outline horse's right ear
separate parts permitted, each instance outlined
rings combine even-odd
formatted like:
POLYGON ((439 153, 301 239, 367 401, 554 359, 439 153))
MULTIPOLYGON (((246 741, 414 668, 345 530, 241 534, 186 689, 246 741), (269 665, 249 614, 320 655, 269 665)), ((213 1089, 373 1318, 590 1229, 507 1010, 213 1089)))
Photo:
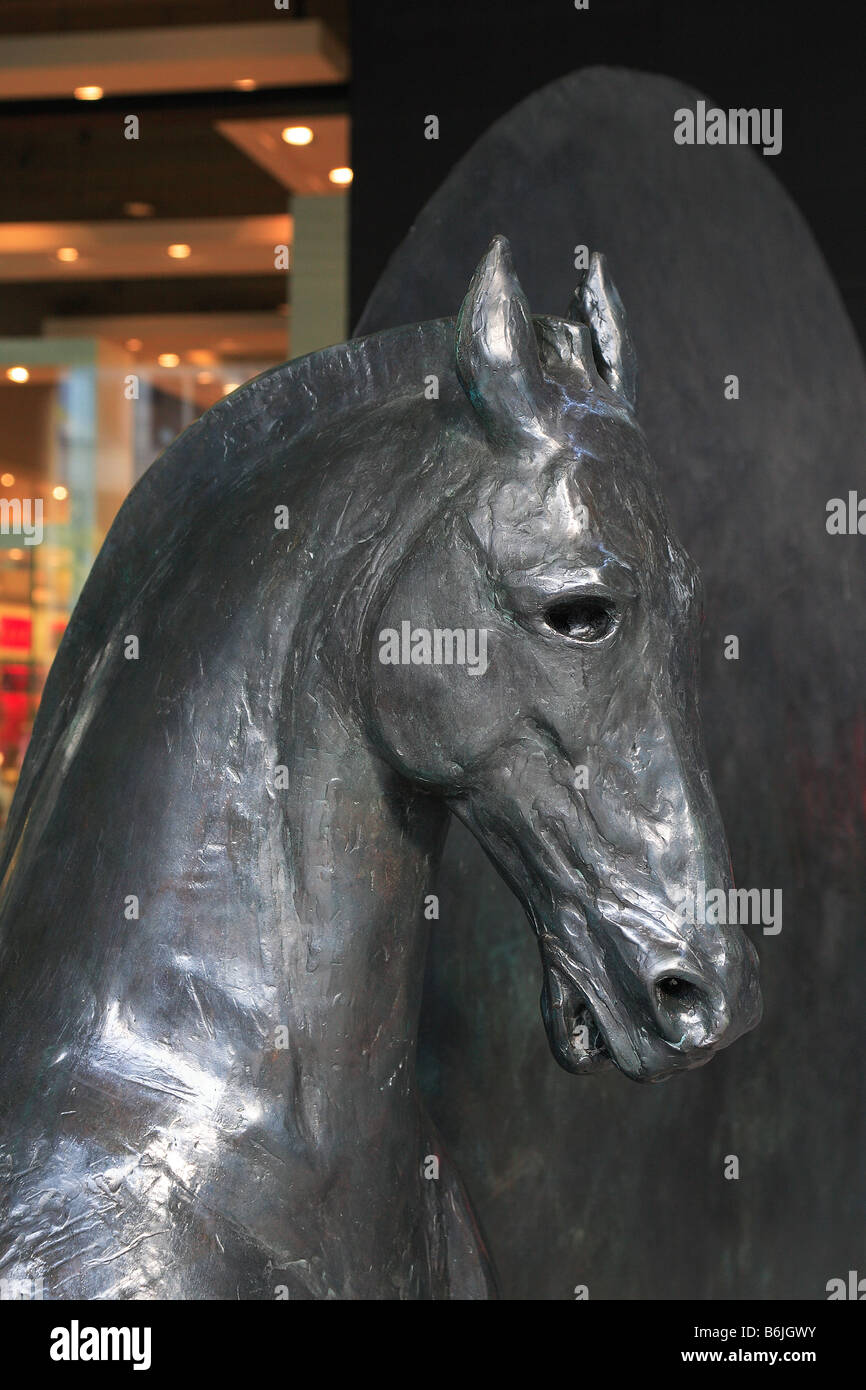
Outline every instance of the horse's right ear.
POLYGON ((514 272, 509 243, 503 236, 496 236, 476 270, 458 316, 456 335, 456 362, 458 378, 492 441, 500 443, 547 437, 545 425, 547 390, 528 303, 514 272))
POLYGON ((574 323, 585 323, 589 326, 597 369, 604 381, 635 410, 637 394, 637 357, 627 324, 625 311, 619 295, 609 275, 604 256, 593 251, 590 264, 582 283, 575 292, 567 316, 574 323))

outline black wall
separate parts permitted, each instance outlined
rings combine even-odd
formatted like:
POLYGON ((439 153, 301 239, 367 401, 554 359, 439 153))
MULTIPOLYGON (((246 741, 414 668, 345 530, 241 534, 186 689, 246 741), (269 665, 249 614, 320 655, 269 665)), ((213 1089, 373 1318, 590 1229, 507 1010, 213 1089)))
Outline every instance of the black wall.
POLYGON ((783 107, 784 144, 771 166, 810 224, 862 339, 866 338, 866 263, 861 253, 863 208, 866 203, 866 161, 863 157, 862 44, 855 39, 861 16, 857 5, 831 0, 821 4, 755 0, 590 0, 588 11, 576 11, 571 0, 378 0, 353 6, 352 30, 353 58, 352 323, 357 320, 379 274, 418 213, 452 167, 490 123, 531 92, 572 71, 595 64, 620 65, 673 76, 708 93, 720 106, 783 107), (440 140, 424 139, 424 116, 439 116, 440 140))
POLYGON ((368 306, 364 331, 456 311, 475 260, 493 230, 510 236, 521 281, 536 312, 562 312, 573 281, 567 250, 579 239, 607 252, 636 336, 642 381, 639 414, 659 462, 676 527, 705 576, 707 620, 703 636, 704 710, 709 758, 739 884, 783 889, 786 926, 777 938, 758 933, 766 1011, 762 1026, 703 1069, 658 1087, 638 1088, 615 1074, 580 1082, 558 1070, 547 1052, 537 1005, 539 965, 526 921, 468 833, 453 826, 440 883, 442 917, 433 934, 421 1032, 421 1088, 486 1225, 508 1298, 567 1299, 585 1282, 593 1299, 824 1299, 827 1281, 863 1266, 864 915, 866 911, 866 537, 827 535, 825 500, 865 486, 866 388, 857 346, 812 240, 770 174, 777 177, 807 219, 862 336, 866 323, 863 276, 854 251, 862 224, 863 166, 853 43, 826 6, 798 27, 790 7, 739 5, 697 6, 592 2, 588 14, 542 3, 515 13, 480 2, 421 10, 383 36, 393 4, 356 17, 354 257, 356 318, 390 254, 418 222, 368 306), (589 75, 592 91, 539 94, 534 118, 511 117, 445 182, 452 165, 495 118, 559 76, 595 63, 663 72, 692 84, 720 104, 784 108, 784 152, 774 160, 740 150, 675 150, 669 115, 687 96, 650 90, 626 73, 589 75), (743 397, 732 410, 719 385, 728 370, 741 372, 743 397), (741 660, 723 659, 724 634, 741 635, 741 660), (442 140, 424 141, 423 116, 439 115, 442 140), (743 1164, 738 1182, 724 1179, 724 1160, 733 1153, 743 1164))

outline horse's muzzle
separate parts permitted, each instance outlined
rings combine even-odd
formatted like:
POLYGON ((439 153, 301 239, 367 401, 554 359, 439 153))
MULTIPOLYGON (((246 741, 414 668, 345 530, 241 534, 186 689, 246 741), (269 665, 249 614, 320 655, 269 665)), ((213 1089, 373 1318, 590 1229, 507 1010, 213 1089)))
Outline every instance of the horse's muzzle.
POLYGON ((705 970, 677 959, 645 958, 641 972, 633 978, 613 981, 588 968, 564 949, 553 935, 543 931, 539 938, 544 969, 542 1012, 550 1045, 556 1060, 568 1071, 584 1075, 614 1064, 632 1079, 645 1082, 662 1080, 679 1071, 698 1067, 759 1022, 762 1009, 755 949, 742 932, 727 960, 724 974, 708 965, 705 970))

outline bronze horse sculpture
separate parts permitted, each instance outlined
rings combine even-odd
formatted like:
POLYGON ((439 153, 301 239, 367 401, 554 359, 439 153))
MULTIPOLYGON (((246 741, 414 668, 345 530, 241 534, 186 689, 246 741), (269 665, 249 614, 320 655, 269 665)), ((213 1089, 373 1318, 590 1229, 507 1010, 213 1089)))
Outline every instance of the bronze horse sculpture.
POLYGON ((729 885, 729 858, 702 751, 695 681, 700 583, 671 530, 634 408, 635 365, 620 301, 596 255, 566 318, 531 318, 503 239, 495 239, 477 270, 458 318, 407 327, 325 350, 266 373, 207 412, 149 470, 122 507, 77 605, 47 684, 4 840, 0 903, 1 1169, 0 1279, 41 1278, 46 1298, 487 1298, 496 1285, 469 1203, 416 1092, 415 1052, 430 895, 451 812, 468 824, 524 905, 541 950, 544 1023, 556 1061, 577 1074, 611 1064, 645 1082, 700 1064, 757 1022, 760 1006, 754 951, 739 928, 688 923, 678 904, 695 884, 729 885), (469 664, 472 633, 486 661, 469 664))

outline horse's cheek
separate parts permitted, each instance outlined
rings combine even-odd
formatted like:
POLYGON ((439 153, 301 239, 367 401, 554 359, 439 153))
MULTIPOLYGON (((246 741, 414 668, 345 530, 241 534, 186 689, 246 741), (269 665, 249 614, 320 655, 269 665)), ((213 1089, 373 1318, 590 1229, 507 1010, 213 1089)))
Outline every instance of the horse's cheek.
POLYGON ((408 777, 449 785, 459 774, 460 768, 450 741, 446 736, 450 721, 457 716, 448 709, 448 693, 437 670, 421 666, 402 665, 387 667, 377 674, 373 690, 372 722, 377 741, 390 759, 408 777))

